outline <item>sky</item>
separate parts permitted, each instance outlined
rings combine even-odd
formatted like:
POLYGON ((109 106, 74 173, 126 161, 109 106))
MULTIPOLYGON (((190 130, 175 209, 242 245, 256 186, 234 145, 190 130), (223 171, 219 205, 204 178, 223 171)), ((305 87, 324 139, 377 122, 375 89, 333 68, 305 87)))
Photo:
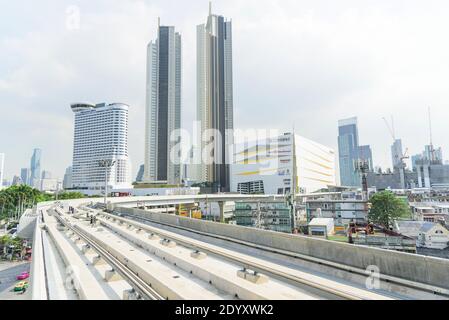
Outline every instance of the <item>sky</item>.
MULTIPOLYGON (((429 142, 428 107, 431 106, 433 145, 443 147, 443 157, 449 160, 449 99, 449 42, 446 37, 449 26, 449 1, 381 0, 316 0, 312 1, 288 0, 218 0, 212 2, 212 12, 233 20, 234 123, 237 129, 276 129, 289 132, 294 126, 296 133, 337 150, 337 120, 354 116, 358 117, 360 144, 371 144, 374 163, 385 168, 391 166, 390 146, 392 138, 382 119, 394 117, 396 135, 411 154, 420 153, 429 142)), ((204 23, 208 13, 208 1, 154 0, 39 0, 0 0, 0 152, 5 153, 5 174, 8 179, 20 174, 20 168, 29 166, 33 148, 42 148, 42 168, 61 178, 72 160, 73 120, 70 104, 77 101, 106 102, 121 102, 129 104, 129 152, 133 167, 133 179, 144 158, 144 123, 146 48, 148 42, 156 37, 158 15, 162 25, 174 25, 182 36, 183 47, 182 126, 191 131, 196 109, 196 25, 204 23)))

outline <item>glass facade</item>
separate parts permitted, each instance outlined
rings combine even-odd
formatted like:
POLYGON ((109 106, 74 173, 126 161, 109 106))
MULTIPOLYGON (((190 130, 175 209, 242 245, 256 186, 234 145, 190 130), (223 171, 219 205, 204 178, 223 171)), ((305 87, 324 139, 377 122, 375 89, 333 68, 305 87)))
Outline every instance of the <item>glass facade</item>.
POLYGON ((359 175, 355 169, 355 162, 359 157, 359 144, 358 139, 357 118, 344 119, 339 121, 338 136, 339 163, 340 171, 340 182, 342 186, 361 186, 361 180, 359 175))

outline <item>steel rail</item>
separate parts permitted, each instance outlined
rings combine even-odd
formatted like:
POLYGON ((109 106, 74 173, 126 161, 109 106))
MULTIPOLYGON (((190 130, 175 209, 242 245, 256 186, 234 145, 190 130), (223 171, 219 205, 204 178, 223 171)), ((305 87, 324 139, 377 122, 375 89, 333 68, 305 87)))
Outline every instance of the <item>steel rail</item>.
POLYGON ((89 236, 90 235, 76 226, 72 226, 69 222, 64 220, 58 212, 55 210, 53 211, 57 213, 56 216, 59 222, 76 234, 81 238, 94 250, 110 265, 114 268, 114 271, 118 272, 123 278, 127 280, 131 287, 139 293, 142 298, 146 298, 150 300, 165 300, 162 296, 148 284, 143 280, 136 275, 129 267, 108 251, 102 247, 103 246, 89 236))

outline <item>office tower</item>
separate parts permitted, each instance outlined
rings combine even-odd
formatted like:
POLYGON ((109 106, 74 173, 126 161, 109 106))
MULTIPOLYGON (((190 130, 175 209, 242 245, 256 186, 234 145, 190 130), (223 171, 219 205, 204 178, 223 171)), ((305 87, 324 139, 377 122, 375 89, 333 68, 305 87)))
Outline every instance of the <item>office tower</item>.
POLYGON ((368 165, 368 170, 373 172, 374 168, 372 156, 372 151, 370 147, 370 145, 362 145, 364 146, 359 146, 359 159, 367 161, 368 165))
POLYGON ((136 178, 136 182, 141 182, 143 181, 144 173, 144 165, 142 165, 144 164, 140 165, 136 178))
POLYGON ((232 69, 232 21, 226 21, 223 16, 212 14, 209 6, 209 15, 206 23, 197 26, 197 118, 200 128, 200 136, 197 144, 201 149, 197 156, 197 162, 201 163, 198 169, 198 180, 213 183, 217 191, 229 191, 230 186, 229 173, 229 164, 231 160, 228 150, 233 144, 233 92, 232 69))
POLYGON ((37 149, 34 149, 30 164, 30 186, 34 188, 38 189, 40 188, 41 168, 41 156, 42 152, 41 149, 35 148, 37 149))
POLYGON ((352 118, 344 119, 338 121, 338 133, 339 131, 338 140, 339 159, 340 175, 340 181, 342 186, 361 186, 360 174, 355 171, 355 162, 359 157, 358 129, 357 126, 357 117, 352 118))
POLYGON ((395 139, 395 140, 391 147, 392 162, 393 168, 400 167, 401 167, 402 157, 403 156, 402 145, 401 139, 395 139))
MULTIPOLYGON (((2 182, 4 177, 4 167, 5 155, 4 153, 0 153, 0 182, 2 182)), ((0 188, 2 187, 0 184, 0 188)))
POLYGON ((21 175, 20 173, 21 180, 23 184, 28 185, 30 184, 30 169, 28 168, 21 168, 21 175))
POLYGON ((68 189, 72 188, 72 166, 70 166, 66 168, 63 180, 63 186, 62 184, 63 189, 68 189))
POLYGON ((103 190, 105 185, 105 178, 107 181, 109 190, 116 188, 125 188, 130 187, 130 165, 128 155, 128 105, 120 103, 104 104, 76 103, 71 105, 71 109, 75 113, 74 130, 73 160, 72 167, 72 188, 79 189, 103 190), (106 168, 99 165, 99 160, 111 160, 116 162, 112 167, 106 168))
POLYGON ((180 143, 180 137, 171 137, 175 130, 180 129, 181 119, 181 36, 173 26, 162 26, 158 25, 158 38, 147 45, 147 69, 145 135, 145 170, 144 181, 165 181, 171 184, 180 184, 180 152, 174 152, 176 145, 180 143))

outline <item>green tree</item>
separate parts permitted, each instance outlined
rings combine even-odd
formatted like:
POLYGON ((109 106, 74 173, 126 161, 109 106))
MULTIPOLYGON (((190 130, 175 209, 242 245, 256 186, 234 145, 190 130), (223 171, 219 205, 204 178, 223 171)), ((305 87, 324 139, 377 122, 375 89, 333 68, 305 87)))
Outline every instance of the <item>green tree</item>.
POLYGON ((392 192, 388 191, 383 191, 374 194, 370 199, 371 207, 369 214, 369 220, 373 222, 381 225, 387 228, 389 228, 394 220, 401 217, 406 216, 410 214, 410 210, 408 206, 402 200, 395 196, 392 192))
POLYGON ((84 198, 84 195, 82 193, 78 192, 63 192, 58 194, 58 198, 59 200, 74 199, 84 198))

